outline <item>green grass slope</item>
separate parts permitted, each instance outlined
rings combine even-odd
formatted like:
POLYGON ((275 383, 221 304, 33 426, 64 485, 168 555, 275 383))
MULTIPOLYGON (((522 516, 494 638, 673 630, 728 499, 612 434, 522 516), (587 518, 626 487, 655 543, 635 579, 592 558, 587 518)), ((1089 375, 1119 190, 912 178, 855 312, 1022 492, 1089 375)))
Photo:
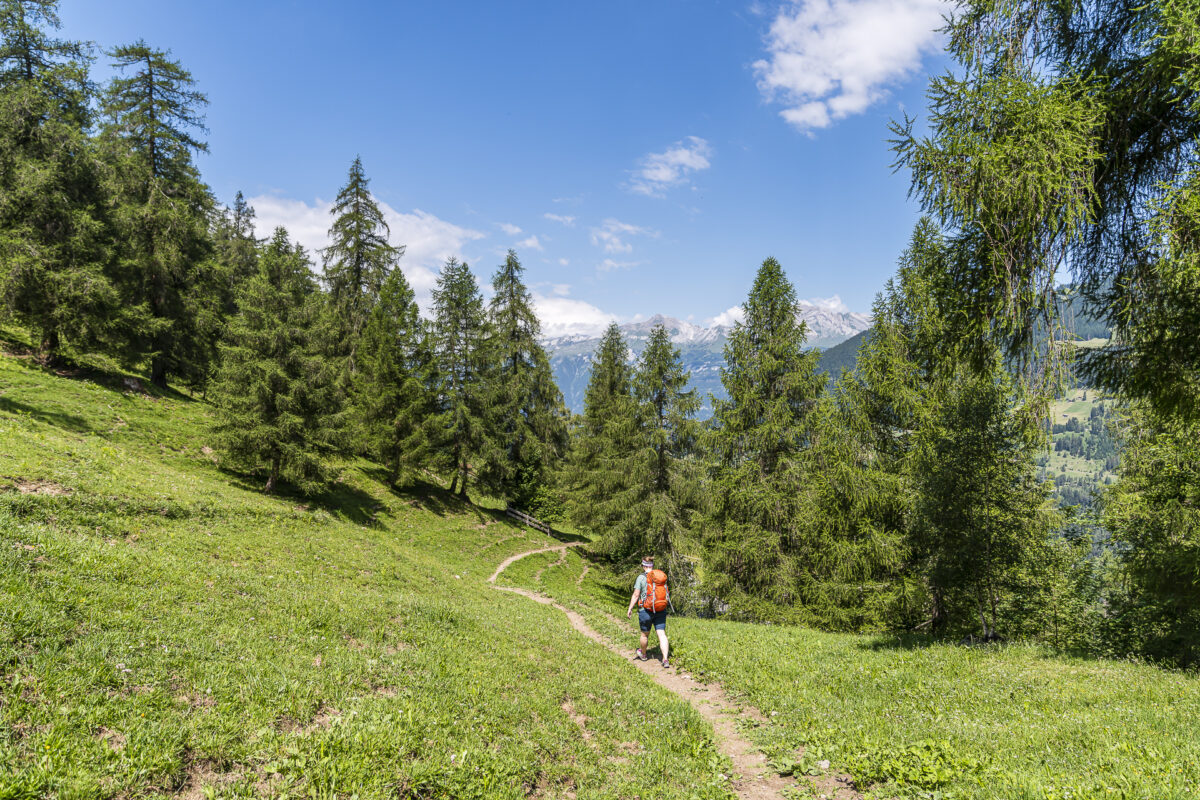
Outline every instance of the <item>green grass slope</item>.
MULTIPOLYGON (((668 626, 675 666, 723 684, 727 690, 760 708, 770 721, 752 734, 781 772, 821 772, 816 763, 828 758, 832 769, 849 772, 873 797, 932 800, 1179 800, 1200 796, 1200 676, 1130 662, 1075 659, 1025 645, 966 647, 915 637, 839 635, 788 627, 672 617, 668 626)), ((579 553, 571 553, 561 566, 548 557, 511 576, 580 610, 599 631, 633 638, 622 614, 630 589, 594 565, 580 582, 579 553)))
POLYGON ((369 463, 347 465, 339 485, 321 498, 269 497, 217 468, 206 448, 209 408, 191 397, 130 391, 119 378, 57 375, 18 357, 0 359, 0 798, 283 797, 409 798, 628 797, 725 798, 728 794, 709 729, 688 705, 644 679, 620 659, 571 632, 558 611, 486 587, 485 579, 504 557, 554 541, 506 522, 497 510, 464 505, 432 485, 404 496, 385 489, 369 463))

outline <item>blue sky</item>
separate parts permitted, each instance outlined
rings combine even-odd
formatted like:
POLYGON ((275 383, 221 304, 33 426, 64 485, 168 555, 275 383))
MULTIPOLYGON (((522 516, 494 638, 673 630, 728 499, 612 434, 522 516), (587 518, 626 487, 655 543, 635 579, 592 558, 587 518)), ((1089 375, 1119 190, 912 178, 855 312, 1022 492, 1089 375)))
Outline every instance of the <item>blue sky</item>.
MULTIPOLYGON (((635 2, 431 2, 230 0, 61 0, 64 33, 108 47, 138 39, 173 52, 208 95, 209 154, 199 157, 202 173, 224 203, 240 188, 258 209, 261 229, 282 223, 310 248, 322 245, 328 205, 358 154, 392 223, 394 242, 409 245, 403 266, 420 295, 427 298, 437 267, 448 254, 465 258, 485 283, 509 246, 517 248, 549 333, 592 331, 611 318, 625 320, 663 313, 705 324, 743 301, 759 262, 771 254, 782 262, 801 296, 865 312, 892 270, 918 212, 907 198, 908 176, 891 172, 888 120, 921 109, 928 72, 944 67, 933 33, 943 0, 805 0, 783 3, 650 0, 635 2)), ((100 57, 95 77, 107 77, 107 59, 100 57)))

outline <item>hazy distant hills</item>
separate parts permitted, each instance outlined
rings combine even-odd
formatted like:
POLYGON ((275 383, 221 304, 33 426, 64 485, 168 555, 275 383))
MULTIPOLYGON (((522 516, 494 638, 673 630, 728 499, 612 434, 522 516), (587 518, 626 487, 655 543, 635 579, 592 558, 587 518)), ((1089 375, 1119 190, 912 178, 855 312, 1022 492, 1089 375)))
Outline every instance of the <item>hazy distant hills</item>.
MULTIPOLYGON (((692 387, 699 391, 704 406, 699 416, 707 418, 711 413, 708 395, 724 396, 720 378, 725 343, 730 327, 722 325, 707 327, 657 314, 650 319, 620 326, 634 357, 640 355, 654 326, 661 323, 666 327, 674 343, 680 350, 685 369, 691 372, 692 387)), ((852 366, 860 335, 872 325, 870 316, 862 313, 842 312, 807 305, 802 307, 802 314, 809 327, 809 345, 823 349, 823 361, 832 356, 831 362, 821 366, 836 375, 841 366, 852 366)), ((591 366, 591 359, 600 341, 599 337, 588 337, 576 335, 544 339, 556 380, 571 411, 582 412, 591 366)))

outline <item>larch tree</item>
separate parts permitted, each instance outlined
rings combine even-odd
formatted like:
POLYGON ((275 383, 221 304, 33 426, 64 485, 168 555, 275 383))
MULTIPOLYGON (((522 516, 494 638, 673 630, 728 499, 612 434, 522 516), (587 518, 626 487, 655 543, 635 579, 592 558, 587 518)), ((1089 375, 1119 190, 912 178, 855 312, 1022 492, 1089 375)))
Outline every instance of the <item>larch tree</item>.
POLYGON ((824 377, 816 372, 817 352, 804 347, 808 334, 793 287, 776 260, 770 257, 761 265, 744 308, 744 320, 736 324, 726 343, 722 382, 729 399, 714 399, 714 422, 708 443, 712 465, 712 505, 705 523, 705 570, 715 597, 738 597, 742 610, 751 615, 769 616, 799 600, 798 587, 805 579, 807 547, 802 516, 806 450, 811 443, 813 412, 824 389, 824 377))
POLYGON ((56 0, 0 0, 0 315, 8 314, 30 329, 43 359, 56 361, 67 347, 80 351, 111 349, 120 337, 126 316, 112 280, 111 236, 101 164, 87 132, 91 122, 92 88, 87 76, 91 56, 83 43, 55 38, 50 33, 59 26, 56 0))
POLYGON ((199 381, 207 373, 211 342, 195 324, 202 315, 197 307, 211 300, 210 270, 203 269, 213 252, 207 224, 214 202, 194 163, 192 155, 208 149, 193 133, 204 129, 201 111, 207 103, 189 72, 165 53, 141 41, 109 51, 118 75, 111 80, 103 99, 103 137, 110 162, 124 289, 130 307, 144 310, 147 320, 136 350, 150 360, 150 379, 155 385, 165 386, 171 374, 199 381))
POLYGON ((358 368, 356 357, 359 342, 371 311, 387 277, 395 269, 406 248, 391 245, 388 240, 390 232, 382 211, 369 190, 369 184, 360 159, 356 157, 350 168, 346 185, 340 189, 330 213, 335 218, 329 230, 329 245, 323 250, 324 280, 332 313, 340 333, 340 352, 347 360, 347 372, 353 374, 358 368))
POLYGON ((495 456, 493 435, 489 425, 487 402, 491 365, 489 347, 489 327, 477 281, 466 263, 451 257, 443 266, 433 293, 434 316, 432 337, 434 361, 438 378, 436 405, 437 413, 432 424, 434 439, 433 464, 441 470, 452 474, 451 489, 466 497, 469 479, 474 469, 495 456))
POLYGON ((566 414, 561 393, 555 382, 546 352, 539 342, 541 329, 529 292, 522 280, 524 270, 514 251, 509 250, 504 264, 499 267, 493 279, 493 296, 488 307, 490 334, 489 360, 493 363, 488 383, 489 426, 494 433, 496 449, 479 471, 480 482, 492 492, 518 507, 527 508, 563 454, 567 443, 566 414))
POLYGON ((278 228, 258 257, 258 273, 243 284, 237 314, 231 321, 221 349, 221 363, 213 389, 218 418, 215 427, 217 447, 224 464, 267 473, 265 492, 274 491, 283 478, 307 491, 317 489, 325 478, 328 459, 338 448, 343 426, 335 387, 336 373, 324 354, 324 318, 321 297, 311 273, 312 264, 301 246, 292 244, 284 228, 278 228))
POLYGON ((395 485, 420 469, 430 460, 431 448, 429 425, 434 411, 434 374, 428 328, 420 318, 413 291, 401 271, 397 268, 386 277, 364 328, 359 348, 359 369, 352 379, 352 407, 362 448, 385 466, 391 483, 395 485))
POLYGON ((1118 334, 1109 347, 1095 350, 1084 361, 1089 379, 1108 389, 1148 400, 1162 413, 1200 417, 1200 341, 1183 322, 1195 323, 1200 315, 1200 283, 1192 256, 1198 252, 1196 200, 1200 179, 1200 43, 1195 0, 1152 0, 1146 3, 1094 0, 1065 4, 971 0, 958 6, 946 25, 947 52, 959 65, 931 82, 926 132, 917 134, 910 119, 895 127, 898 165, 911 169, 913 194, 944 230, 959 256, 948 263, 945 286, 958 310, 947 333, 973 349, 974 360, 982 367, 997 340, 1009 356, 1039 367, 1064 352, 1037 331, 1056 316, 1059 274, 1069 268, 1075 289, 1118 334))

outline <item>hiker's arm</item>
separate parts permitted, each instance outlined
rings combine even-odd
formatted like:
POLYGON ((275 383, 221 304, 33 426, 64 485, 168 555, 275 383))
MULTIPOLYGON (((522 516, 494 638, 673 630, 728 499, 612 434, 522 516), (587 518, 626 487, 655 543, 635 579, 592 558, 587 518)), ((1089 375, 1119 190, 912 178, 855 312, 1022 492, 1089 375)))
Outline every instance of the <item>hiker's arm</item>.
POLYGON ((627 618, 630 617, 639 597, 640 592, 636 587, 631 596, 630 602, 627 611, 627 618))

